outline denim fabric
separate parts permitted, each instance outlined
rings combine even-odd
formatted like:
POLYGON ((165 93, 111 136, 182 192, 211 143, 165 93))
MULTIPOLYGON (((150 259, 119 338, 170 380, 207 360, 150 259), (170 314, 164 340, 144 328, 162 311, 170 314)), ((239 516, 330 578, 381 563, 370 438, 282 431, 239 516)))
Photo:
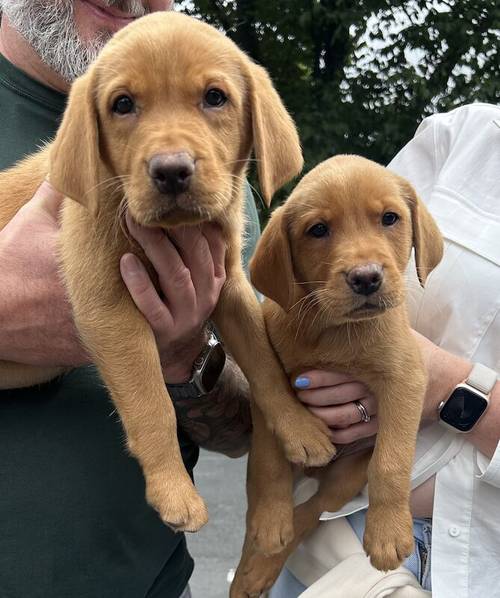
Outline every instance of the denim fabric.
MULTIPOLYGON (((409 556, 403 564, 403 566, 412 572, 425 590, 431 591, 431 551, 432 519, 414 519, 414 527, 415 549, 413 553, 409 556)), ((362 542, 365 524, 366 510, 361 510, 347 517, 347 520, 355 532, 359 540, 362 542)))
POLYGON ((307 589, 285 566, 269 593, 269 598, 296 598, 307 589))
MULTIPOLYGON (((431 591, 431 550, 432 520, 428 519, 414 519, 414 527, 415 549, 414 551, 403 564, 409 570, 413 573, 423 588, 423 589, 431 591)), ((296 598, 307 588, 285 567, 269 594, 269 598, 296 598)), ((362 510, 346 517, 361 543, 364 531, 366 511, 362 510)))

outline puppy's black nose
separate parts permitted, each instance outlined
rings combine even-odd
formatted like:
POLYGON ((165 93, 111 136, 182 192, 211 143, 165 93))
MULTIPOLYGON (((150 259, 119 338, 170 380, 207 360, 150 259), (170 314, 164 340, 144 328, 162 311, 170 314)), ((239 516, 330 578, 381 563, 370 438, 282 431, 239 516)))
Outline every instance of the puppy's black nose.
POLYGON ((381 286, 383 279, 383 269, 381 265, 374 263, 367 263, 353 268, 348 272, 346 278, 348 284, 355 293, 367 296, 377 291, 381 286))
POLYGON ((148 172, 154 184, 160 193, 165 194, 177 195, 188 190, 190 184, 195 170, 195 164, 193 158, 186 152, 156 154, 150 160, 148 166, 148 172))

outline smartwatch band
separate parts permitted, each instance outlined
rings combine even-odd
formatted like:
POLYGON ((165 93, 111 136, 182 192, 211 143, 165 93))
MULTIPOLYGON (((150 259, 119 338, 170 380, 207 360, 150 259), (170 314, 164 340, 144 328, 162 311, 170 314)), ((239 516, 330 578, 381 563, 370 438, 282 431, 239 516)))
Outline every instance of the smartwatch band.
POLYGON ((498 373, 480 363, 475 363, 465 383, 486 395, 490 394, 498 379, 498 373))

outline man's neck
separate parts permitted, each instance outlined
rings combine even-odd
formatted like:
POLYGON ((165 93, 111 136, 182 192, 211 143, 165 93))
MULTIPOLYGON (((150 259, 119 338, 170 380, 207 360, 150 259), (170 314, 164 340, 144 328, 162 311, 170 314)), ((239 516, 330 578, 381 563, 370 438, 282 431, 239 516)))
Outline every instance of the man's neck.
POLYGON ((1 16, 0 31, 0 52, 4 57, 29 76, 47 86, 64 93, 68 91, 69 87, 68 83, 43 63, 37 54, 22 36, 13 28, 5 15, 1 16))

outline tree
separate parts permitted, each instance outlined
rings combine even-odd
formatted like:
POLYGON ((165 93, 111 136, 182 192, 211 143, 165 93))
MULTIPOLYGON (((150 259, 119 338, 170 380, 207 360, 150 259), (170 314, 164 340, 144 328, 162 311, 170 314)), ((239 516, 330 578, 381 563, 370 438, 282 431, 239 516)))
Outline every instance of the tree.
POLYGON ((386 164, 413 134, 423 116, 473 101, 499 102, 500 98, 499 37, 500 23, 500 6, 496 0, 356 0, 194 0, 185 4, 185 10, 222 29, 255 60, 268 69, 283 99, 296 120, 303 144, 307 168, 336 153, 357 153, 386 164))

